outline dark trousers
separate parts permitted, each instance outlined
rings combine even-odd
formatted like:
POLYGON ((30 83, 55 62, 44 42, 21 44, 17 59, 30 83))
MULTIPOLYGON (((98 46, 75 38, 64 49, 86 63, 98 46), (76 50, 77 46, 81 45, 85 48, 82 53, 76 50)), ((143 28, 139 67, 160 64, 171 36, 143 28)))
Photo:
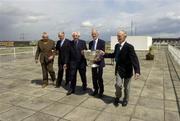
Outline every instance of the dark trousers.
POLYGON ((83 87, 87 87, 87 83, 86 72, 86 65, 81 63, 71 63, 70 68, 70 76, 71 80, 70 78, 71 82, 71 85, 70 86, 71 90, 75 91, 76 84, 77 80, 77 72, 78 70, 81 78, 82 84, 83 87))
POLYGON ((48 62, 50 63, 41 63, 42 70, 43 76, 43 83, 46 83, 47 85, 48 81, 48 71, 51 77, 52 81, 55 81, 55 73, 53 67, 53 62, 48 62))
MULTIPOLYGON (((56 84, 56 86, 60 86, 63 79, 64 68, 63 67, 64 64, 59 64, 58 68, 59 66, 58 70, 58 74, 56 84)), ((69 75, 70 77, 69 73, 70 73, 69 65, 66 70, 66 74, 65 77, 66 83, 69 83, 70 79, 69 75)))
POLYGON ((103 79, 102 77, 103 73, 103 67, 98 67, 96 68, 92 68, 92 75, 93 85, 94 91, 98 93, 98 90, 100 94, 103 94, 104 90, 103 79))

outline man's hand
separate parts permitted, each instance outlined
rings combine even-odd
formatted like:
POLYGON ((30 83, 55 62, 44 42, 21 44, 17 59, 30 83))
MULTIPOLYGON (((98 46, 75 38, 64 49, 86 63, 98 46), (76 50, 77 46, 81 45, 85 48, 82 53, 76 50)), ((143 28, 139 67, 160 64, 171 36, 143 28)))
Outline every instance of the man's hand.
POLYGON ((51 60, 55 57, 52 55, 53 56, 49 56, 48 59, 51 60))
POLYGON ((100 49, 100 53, 103 55, 105 55, 105 52, 101 50, 100 49))
POLYGON ((38 63, 38 59, 35 59, 35 63, 37 64, 38 63))
POLYGON ((67 67, 67 64, 64 64, 63 66, 63 70, 64 68, 66 71, 67 67))
POLYGON ((141 74, 136 73, 134 79, 135 77, 135 80, 139 79, 140 75, 141 74))

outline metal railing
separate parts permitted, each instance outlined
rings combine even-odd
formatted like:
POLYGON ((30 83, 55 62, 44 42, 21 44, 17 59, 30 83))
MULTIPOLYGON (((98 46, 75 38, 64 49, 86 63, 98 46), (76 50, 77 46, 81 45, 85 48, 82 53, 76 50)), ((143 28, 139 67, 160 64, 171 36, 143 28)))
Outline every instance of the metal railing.
POLYGON ((12 47, 0 48, 0 61, 5 60, 3 61, 10 60, 16 60, 18 55, 29 55, 34 56, 35 55, 36 47, 35 46, 33 47, 12 47), (5 58, 7 59, 2 59, 5 58))
POLYGON ((180 49, 174 46, 170 45, 168 45, 168 50, 171 54, 176 62, 180 65, 180 49))

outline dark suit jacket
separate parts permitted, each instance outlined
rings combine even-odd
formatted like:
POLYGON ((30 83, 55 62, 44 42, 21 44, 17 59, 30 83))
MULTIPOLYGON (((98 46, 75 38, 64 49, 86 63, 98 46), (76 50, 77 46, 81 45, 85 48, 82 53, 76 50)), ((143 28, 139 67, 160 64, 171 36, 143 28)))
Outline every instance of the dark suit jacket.
MULTIPOLYGON (((121 78, 128 78, 132 77, 133 73, 133 67, 135 72, 135 73, 139 73, 140 75, 140 67, 137 55, 136 54, 133 46, 130 44, 126 42, 125 43, 121 49, 119 55, 118 54, 118 59, 116 60, 116 64, 115 73, 117 73, 118 72, 121 78)), ((115 57, 115 56, 117 53, 120 46, 118 45, 120 44, 116 44, 115 46, 114 53, 110 54, 106 54, 105 56, 107 57, 111 57, 111 58, 115 57)))
MULTIPOLYGON (((98 39, 96 50, 101 50, 105 52, 105 41, 104 40, 98 39)), ((97 64, 101 67, 105 67, 104 57, 103 59, 102 57, 102 60, 98 62, 95 63, 97 64)), ((89 49, 91 50, 93 47, 93 41, 95 40, 92 40, 89 44, 89 49)))
POLYGON ((69 58, 70 56, 70 63, 78 64, 76 63, 80 64, 80 65, 85 67, 86 65, 87 67, 87 63, 85 58, 84 55, 81 54, 82 49, 83 50, 87 50, 86 42, 83 40, 78 40, 77 46, 76 44, 75 46, 73 39, 71 42, 70 54, 69 58))
POLYGON ((61 48, 61 40, 58 40, 56 46, 56 51, 58 51, 58 64, 64 65, 65 64, 69 64, 69 53, 71 44, 70 46, 70 40, 66 39, 65 40, 61 48))

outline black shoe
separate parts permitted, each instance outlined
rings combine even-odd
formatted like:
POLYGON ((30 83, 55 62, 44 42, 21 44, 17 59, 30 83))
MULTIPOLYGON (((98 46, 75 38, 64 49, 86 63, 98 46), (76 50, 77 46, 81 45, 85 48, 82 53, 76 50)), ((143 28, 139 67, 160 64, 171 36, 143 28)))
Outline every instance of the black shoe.
POLYGON ((94 96, 98 94, 98 93, 99 92, 95 91, 90 95, 94 96))
POLYGON ((87 89, 86 85, 85 87, 84 85, 82 88, 83 91, 86 91, 87 89))
POLYGON ((65 85, 66 87, 69 83, 70 82, 66 81, 65 85))
POLYGON ((115 98, 114 101, 114 105, 117 106, 119 105, 119 98, 115 98))
POLYGON ((71 91, 68 91, 66 95, 72 95, 70 94, 74 93, 76 92, 74 90, 69 90, 71 91))
POLYGON ((60 88, 60 85, 56 85, 55 88, 60 88))
POLYGON ((128 102, 127 100, 123 100, 122 105, 123 107, 127 106, 128 102))
POLYGON ((102 98, 103 97, 103 93, 99 93, 98 96, 98 98, 102 98))

